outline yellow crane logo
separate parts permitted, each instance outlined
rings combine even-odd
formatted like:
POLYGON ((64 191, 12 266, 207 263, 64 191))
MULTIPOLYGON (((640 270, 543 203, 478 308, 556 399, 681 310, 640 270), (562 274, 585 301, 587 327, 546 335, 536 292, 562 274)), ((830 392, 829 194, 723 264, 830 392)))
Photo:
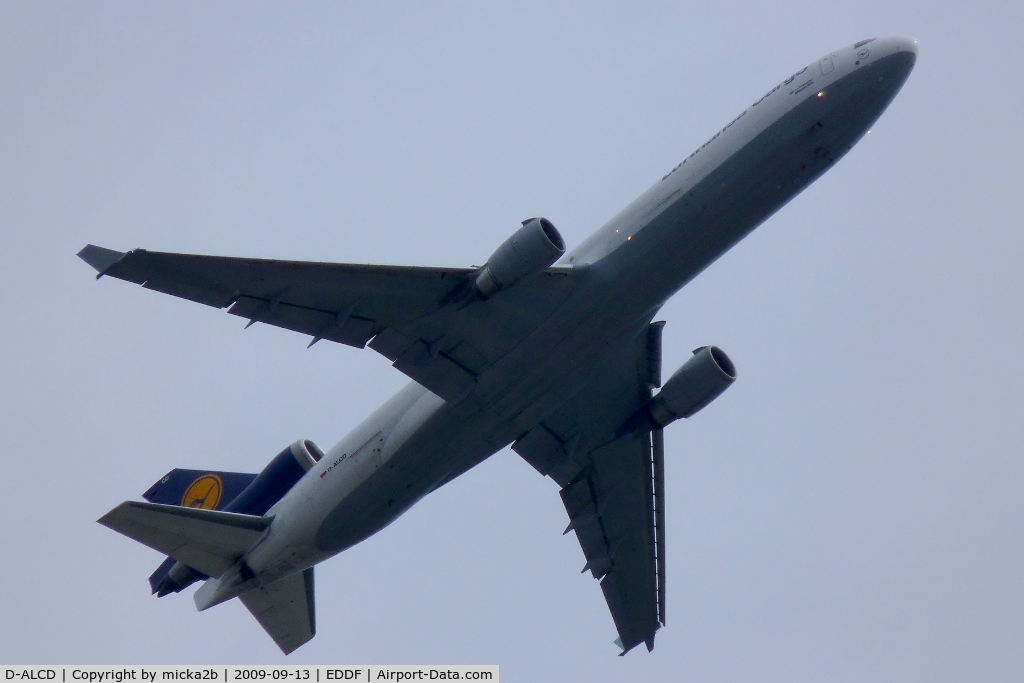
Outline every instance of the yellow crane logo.
POLYGON ((186 507, 212 510, 217 508, 223 492, 223 484, 221 479, 218 475, 210 473, 201 476, 192 482, 184 493, 180 505, 186 507))

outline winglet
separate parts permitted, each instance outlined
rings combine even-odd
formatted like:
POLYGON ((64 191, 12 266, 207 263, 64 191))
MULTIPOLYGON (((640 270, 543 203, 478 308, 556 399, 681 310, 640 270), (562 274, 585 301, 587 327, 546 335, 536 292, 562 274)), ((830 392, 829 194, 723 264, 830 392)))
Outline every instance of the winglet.
POLYGON ((98 271, 97 279, 103 276, 108 269, 124 257, 125 253, 88 244, 78 252, 77 256, 98 271))

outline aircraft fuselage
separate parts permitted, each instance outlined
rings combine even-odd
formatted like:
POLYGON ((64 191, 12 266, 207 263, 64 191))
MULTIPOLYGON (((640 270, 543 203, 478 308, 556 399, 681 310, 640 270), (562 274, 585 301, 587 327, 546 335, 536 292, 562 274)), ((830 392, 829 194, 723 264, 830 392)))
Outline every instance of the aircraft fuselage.
POLYGON ((902 86, 916 58, 916 43, 908 39, 888 38, 838 50, 793 74, 742 112, 610 221, 559 262, 572 268, 576 286, 559 307, 518 346, 482 373, 468 399, 450 404, 413 381, 340 441, 267 513, 275 517, 269 534, 242 559, 251 579, 231 574, 209 582, 195 594, 201 609, 321 562, 384 528, 429 492, 503 448, 580 391, 595 363, 610 362, 621 346, 641 334, 666 300, 827 170, 865 134, 902 86))

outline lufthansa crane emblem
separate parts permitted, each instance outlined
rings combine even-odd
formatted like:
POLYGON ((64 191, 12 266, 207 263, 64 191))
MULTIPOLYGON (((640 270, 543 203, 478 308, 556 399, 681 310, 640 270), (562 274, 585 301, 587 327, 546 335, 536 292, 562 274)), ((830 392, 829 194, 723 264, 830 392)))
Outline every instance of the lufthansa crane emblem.
POLYGON ((220 502, 223 491, 223 484, 221 479, 218 475, 210 473, 201 476, 192 482, 184 493, 180 505, 186 507, 215 510, 220 502))

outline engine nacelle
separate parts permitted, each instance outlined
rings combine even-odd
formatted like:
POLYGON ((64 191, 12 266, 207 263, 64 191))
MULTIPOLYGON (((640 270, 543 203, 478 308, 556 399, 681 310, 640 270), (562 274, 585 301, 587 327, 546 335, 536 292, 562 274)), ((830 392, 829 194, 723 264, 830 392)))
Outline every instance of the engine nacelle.
POLYGON ((475 281, 478 289, 485 298, 526 278, 541 273, 565 253, 565 242, 552 223, 545 218, 533 218, 524 222, 522 227, 510 236, 490 257, 475 281))
POLYGON ((735 381, 736 375, 735 366, 724 351, 714 346, 705 346, 694 351, 694 355, 675 372, 664 385, 662 389, 647 405, 648 417, 659 429, 680 418, 687 418, 696 413, 720 395, 735 381))
POLYGON ((224 508, 225 511, 262 516, 290 490, 306 472, 310 470, 323 455, 321 449, 310 440, 301 440, 294 443, 272 459, 251 484, 224 508))

